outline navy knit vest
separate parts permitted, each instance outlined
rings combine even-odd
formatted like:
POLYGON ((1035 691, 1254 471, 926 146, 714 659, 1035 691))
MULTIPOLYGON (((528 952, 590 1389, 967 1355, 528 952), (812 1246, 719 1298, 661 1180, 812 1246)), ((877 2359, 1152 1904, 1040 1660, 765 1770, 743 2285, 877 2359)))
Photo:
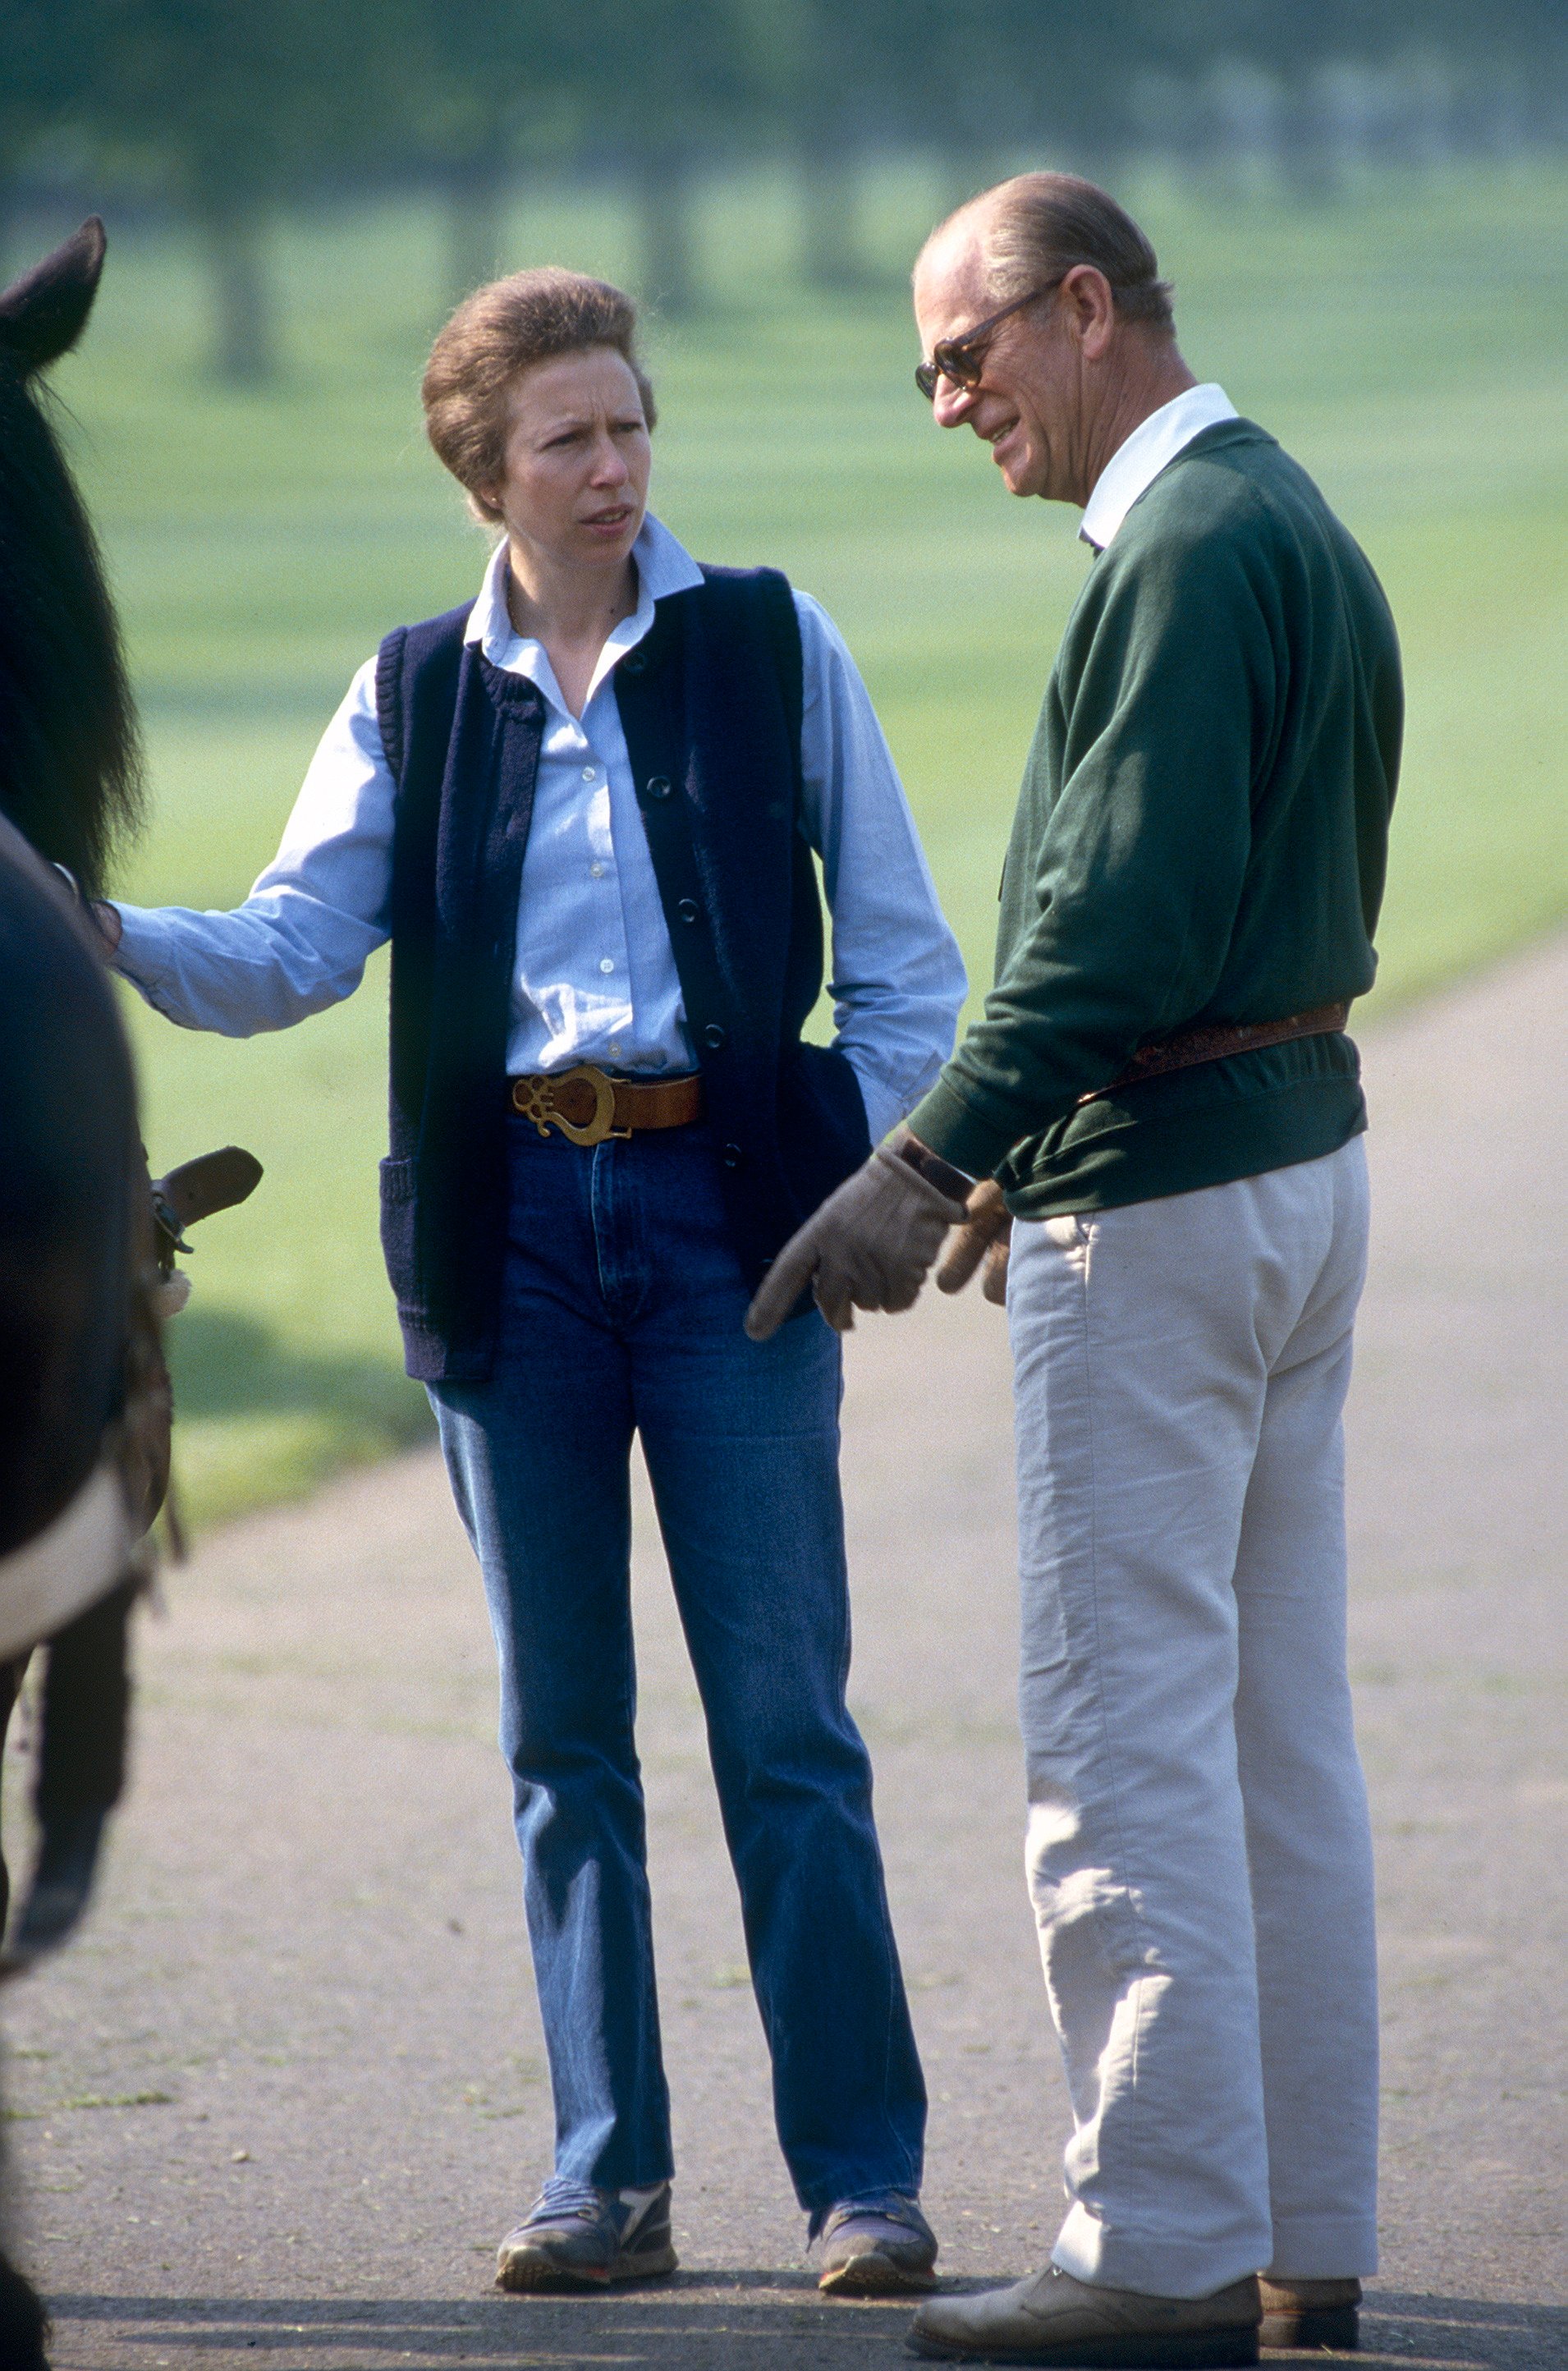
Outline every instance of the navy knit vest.
MULTIPOLYGON (((845 1057, 800 1040, 824 977, 821 909, 812 854, 799 828, 801 649, 792 594, 777 572, 703 569, 703 584, 659 601, 651 631, 616 668, 616 695, 692 1040, 698 1051, 736 1252, 752 1283, 805 1216, 870 1152, 859 1082, 845 1057)), ((428 1382, 483 1380, 493 1358, 507 1224, 505 1063, 520 885, 544 723, 543 698, 527 679, 499 670, 464 636, 468 607, 387 636, 377 666, 381 736, 398 787, 392 874, 390 1153, 381 1172, 382 1239, 412 1375, 428 1382)))

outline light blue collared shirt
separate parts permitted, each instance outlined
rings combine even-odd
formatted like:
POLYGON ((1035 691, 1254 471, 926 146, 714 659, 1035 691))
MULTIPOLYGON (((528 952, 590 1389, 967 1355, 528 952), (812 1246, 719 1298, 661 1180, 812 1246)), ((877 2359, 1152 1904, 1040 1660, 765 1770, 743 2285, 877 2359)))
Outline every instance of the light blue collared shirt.
MULTIPOLYGON (((700 572, 674 537, 650 515, 636 541, 639 605, 605 641, 579 721, 566 706, 541 643, 514 630, 506 601, 507 546, 499 546, 489 565, 466 632, 497 667, 528 677, 545 699, 546 721, 519 901, 506 1068, 515 1073, 555 1071, 588 1060, 617 1070, 655 1074, 696 1068, 675 966, 635 792, 613 686, 615 665, 650 631, 657 600, 700 583, 700 572)), ((821 860, 831 921, 836 1043, 857 1071, 873 1141, 896 1124, 935 1080, 951 1049, 967 980, 958 949, 942 916, 896 770, 868 694, 840 634, 814 599, 796 593, 803 653, 802 831, 821 860)), ((239 1036, 286 1026, 352 993, 370 954, 387 938, 395 786, 378 733, 373 658, 357 674, 314 756, 276 856, 241 907, 228 913, 119 906, 123 932, 114 965, 154 1007, 179 1024, 239 1036)))

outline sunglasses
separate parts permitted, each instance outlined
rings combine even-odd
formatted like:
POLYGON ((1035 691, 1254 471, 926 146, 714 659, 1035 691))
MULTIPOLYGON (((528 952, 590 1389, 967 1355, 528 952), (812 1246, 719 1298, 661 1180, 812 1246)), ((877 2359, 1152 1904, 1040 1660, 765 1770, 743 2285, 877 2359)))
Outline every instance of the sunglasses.
POLYGON ((938 341, 930 360, 917 365, 914 375, 917 387, 927 401, 933 401, 940 380, 944 377, 960 389, 970 390, 979 386, 983 374, 986 355, 997 330, 1003 321, 1060 285, 1061 275, 1008 304, 961 338, 938 341))

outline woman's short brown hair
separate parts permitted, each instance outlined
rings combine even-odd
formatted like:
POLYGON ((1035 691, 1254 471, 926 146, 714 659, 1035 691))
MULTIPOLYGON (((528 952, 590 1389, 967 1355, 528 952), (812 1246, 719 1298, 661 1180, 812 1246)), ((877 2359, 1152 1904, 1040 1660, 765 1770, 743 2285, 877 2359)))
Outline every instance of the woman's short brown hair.
POLYGON ((521 374, 537 363, 605 345, 619 353, 633 371, 649 429, 657 422, 653 392, 637 353, 637 309, 631 297, 609 283, 559 267, 543 267, 509 275, 478 289, 461 303, 436 337, 421 387, 428 437, 440 460, 465 488, 477 516, 493 524, 501 515, 488 493, 503 476, 508 393, 521 374))

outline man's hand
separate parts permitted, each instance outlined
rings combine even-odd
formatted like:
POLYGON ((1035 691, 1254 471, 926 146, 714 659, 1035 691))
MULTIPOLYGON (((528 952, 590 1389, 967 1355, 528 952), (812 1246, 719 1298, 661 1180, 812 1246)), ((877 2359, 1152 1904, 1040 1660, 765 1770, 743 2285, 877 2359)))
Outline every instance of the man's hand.
POLYGON ((965 1222, 946 1254, 936 1277, 939 1289, 949 1295, 963 1290, 984 1262, 982 1291, 987 1301, 1005 1306, 1012 1221, 999 1186, 990 1178, 976 1185, 968 1197, 965 1222))
POLYGON ((791 1238, 771 1266, 747 1313, 744 1330, 753 1340, 766 1340, 783 1324, 808 1284, 824 1316, 840 1334, 853 1327, 852 1307, 894 1312, 912 1306, 951 1227, 965 1217, 964 1207, 922 1177, 899 1153, 884 1144, 840 1186, 791 1238))

